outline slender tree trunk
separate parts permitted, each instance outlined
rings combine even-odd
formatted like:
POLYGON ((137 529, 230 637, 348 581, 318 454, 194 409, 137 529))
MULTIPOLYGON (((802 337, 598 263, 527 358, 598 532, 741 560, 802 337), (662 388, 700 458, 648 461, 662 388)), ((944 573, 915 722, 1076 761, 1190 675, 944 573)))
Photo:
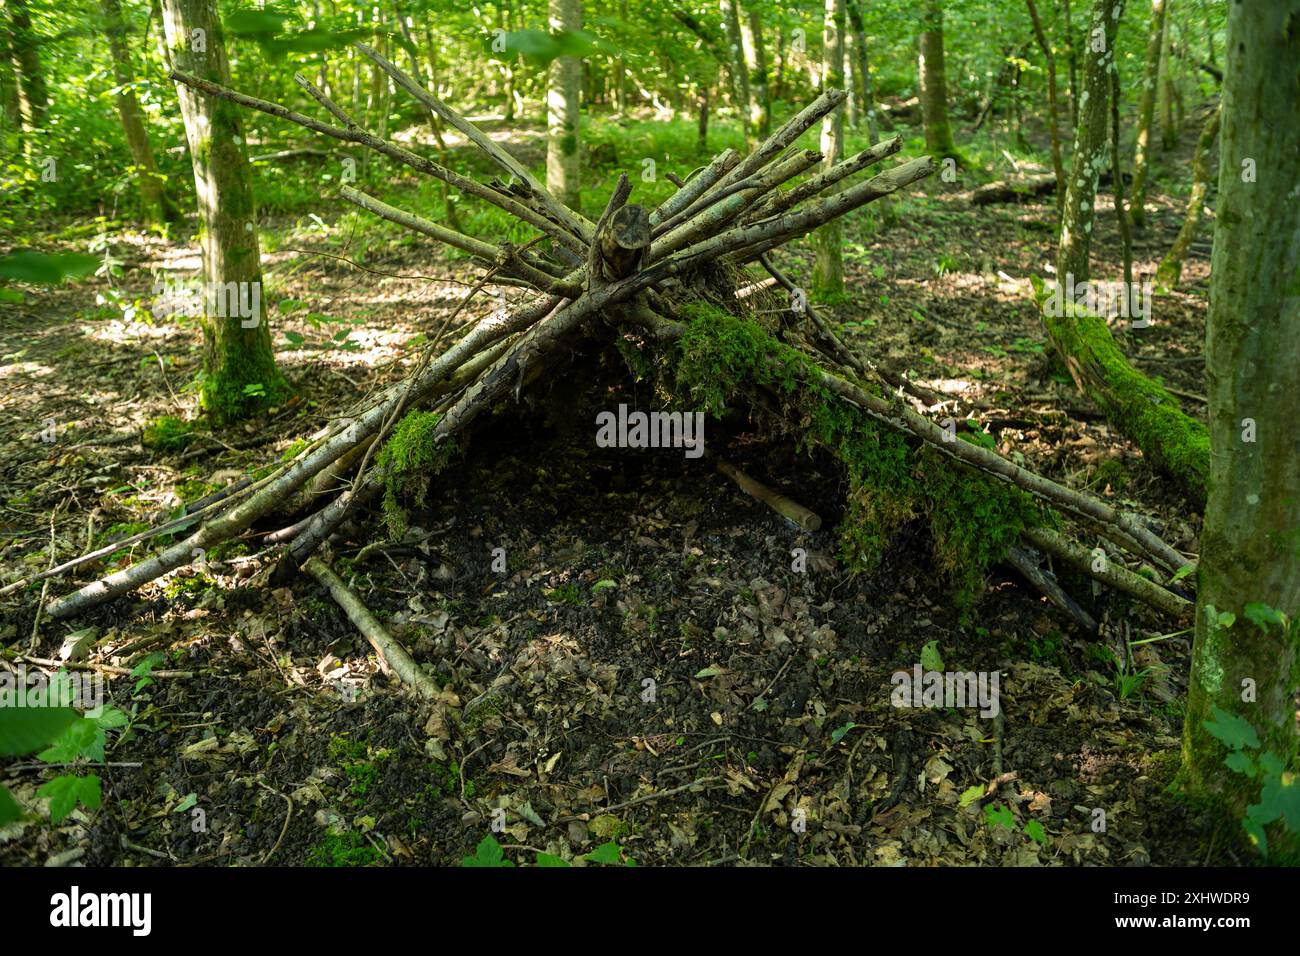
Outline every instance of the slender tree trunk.
POLYGON ((699 84, 697 98, 697 146, 700 156, 706 156, 708 152, 708 137, 710 102, 709 85, 703 82, 699 84))
MULTIPOLYGON (((824 299, 842 296, 844 289, 843 269, 842 226, 837 219, 819 228, 816 233, 816 254, 813 277, 813 290, 816 297, 824 299)), ((845 0, 825 0, 822 83, 823 91, 843 87, 845 0)), ((823 118, 820 145, 824 158, 822 162, 824 170, 828 170, 843 158, 843 111, 835 108, 823 118)))
POLYGON ((1059 130, 1057 80, 1054 56, 1048 39, 1043 28, 1034 0, 1026 0, 1036 40, 1044 57, 1047 83, 1048 109, 1048 125, 1053 166, 1057 181, 1056 198, 1058 219, 1064 202, 1065 188, 1065 176, 1059 130))
POLYGON ((7 0, 10 28, 9 46, 11 66, 14 72, 20 118, 24 135, 23 139, 24 149, 29 161, 35 154, 39 130, 45 127, 49 102, 48 92, 40 58, 38 40, 34 32, 26 0, 7 0))
MULTIPOLYGON (((1171 42, 1168 12, 1165 16, 1166 25, 1162 35, 1158 96, 1161 120, 1162 148, 1165 152, 1176 148, 1178 140, 1178 129, 1174 120, 1173 103, 1171 42)), ((1166 8, 1173 1, 1166 0, 1166 8)))
MULTIPOLYGON (((1136 443, 1154 464, 1179 480, 1197 503, 1205 501, 1209 443, 1205 426, 1183 414, 1169 392, 1133 369, 1113 339, 1104 316, 1078 311, 1066 300, 1061 308, 1044 308, 1045 331, 1078 388, 1099 405, 1116 428, 1136 443)), ((1093 0, 1083 63, 1083 86, 1057 257, 1057 279, 1063 289, 1079 288, 1090 279, 1089 258, 1098 173, 1106 166, 1109 94, 1114 60, 1115 39, 1123 0, 1093 0)), ((1135 303, 1134 289, 1125 289, 1128 306, 1135 303)))
POLYGON ((860 108, 867 121, 869 137, 873 144, 880 140, 876 107, 869 58, 867 39, 861 9, 858 0, 846 0, 848 16, 858 40, 856 47, 856 65, 855 74, 860 86, 860 108))
POLYGON ((860 108, 859 85, 857 76, 855 52, 859 41, 850 21, 847 21, 844 48, 845 53, 843 65, 843 71, 845 87, 847 93, 846 110, 848 123, 851 128, 856 129, 860 127, 862 118, 860 108))
POLYGON ((134 88, 134 75, 127 38, 126 26, 122 18, 119 0, 101 0, 117 89, 117 107, 129 149, 132 155, 143 214, 146 222, 152 226, 176 220, 177 212, 166 196, 142 119, 134 88))
POLYGON ((1156 279, 1162 287, 1173 289, 1178 284, 1187 250, 1195 237, 1208 190, 1209 174, 1209 155, 1221 124, 1222 102, 1206 120, 1197 143, 1192 169, 1193 181, 1184 221, 1172 246, 1158 267, 1156 279))
POLYGON ((760 14, 757 7, 751 4, 740 21, 740 25, 745 61, 752 97, 750 112, 750 122, 760 138, 765 138, 771 133, 767 54, 765 48, 760 14))
MULTIPOLYGON (((205 348, 201 395, 204 406, 216 422, 223 423, 249 416, 284 399, 289 390, 275 363, 263 302, 258 233, 240 108, 230 101, 195 93, 189 86, 177 85, 196 186, 205 285, 203 323, 205 348)), ((228 87, 230 78, 221 25, 214 0, 163 0, 164 24, 171 61, 176 69, 228 87)))
POLYGON ((1134 289, 1132 236, 1129 218, 1125 206, 1125 190, 1120 155, 1120 114, 1121 88, 1118 68, 1110 72, 1111 88, 1110 106, 1111 158, 1112 189, 1118 228, 1120 232, 1125 288, 1134 289))
MULTIPOLYGON (((625 115, 628 109, 628 87, 626 67, 622 55, 615 60, 615 86, 616 108, 618 115, 625 115)), ((620 0, 618 5, 620 21, 624 26, 628 23, 628 9, 627 0, 620 0)))
POLYGON ((750 144, 753 138, 751 96, 749 78, 744 57, 737 0, 719 0, 727 50, 727 60, 730 77, 733 100, 743 128, 746 144, 750 144))
POLYGON ((925 0, 923 26, 919 41, 919 83, 926 148, 933 155, 944 157, 956 156, 956 151, 948 116, 943 35, 943 7, 940 0, 925 0))
MULTIPOLYGON (((547 189, 562 203, 577 212, 580 208, 580 140, 582 63, 578 57, 564 56, 552 61, 549 67, 547 99, 548 109, 547 189)), ((582 0, 549 0, 549 23, 551 31, 574 31, 582 29, 582 0)))
MULTIPOLYGON (((1276 0, 1270 3, 1229 3, 1217 204, 1207 340, 1207 374, 1212 455, 1211 492, 1201 539, 1196 630, 1183 736, 1183 785, 1237 817, 1278 779, 1276 770, 1253 780, 1224 766, 1228 751, 1205 727, 1217 707, 1250 724, 1261 745, 1248 754, 1256 760, 1269 752, 1285 771, 1297 771, 1295 692, 1300 679, 1300 581, 1297 531, 1300 525, 1300 455, 1294 424, 1295 396, 1300 393, 1300 301, 1294 279, 1300 274, 1300 205, 1295 200, 1295 161, 1300 152, 1300 100, 1295 67, 1300 61, 1300 0, 1276 0), (1264 607, 1285 615, 1290 627, 1271 621, 1264 607)), ((1294 818, 1289 833, 1270 833, 1270 849, 1283 862, 1296 862, 1300 849, 1294 818)))
POLYGON ((1075 35, 1070 0, 1063 0, 1063 15, 1070 98, 1070 112, 1072 125, 1077 127, 1079 117, 1078 74, 1078 53, 1075 41, 1075 35))
POLYGON ((1150 159, 1150 140, 1153 123, 1157 88, 1159 82, 1161 53, 1164 41, 1164 28, 1166 12, 1166 0, 1151 0, 1152 12, 1136 124, 1131 207, 1134 225, 1139 228, 1145 227, 1145 201, 1150 159))

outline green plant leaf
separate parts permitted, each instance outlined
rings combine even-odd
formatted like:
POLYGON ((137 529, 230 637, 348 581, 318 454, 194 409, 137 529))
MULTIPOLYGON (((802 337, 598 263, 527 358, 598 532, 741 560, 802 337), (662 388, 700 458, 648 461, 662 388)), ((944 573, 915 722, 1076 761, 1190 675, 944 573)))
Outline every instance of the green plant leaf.
POLYGON ((477 846, 475 856, 462 858, 461 867, 513 867, 516 865, 511 861, 504 859, 504 851, 493 835, 487 834, 477 846))
POLYGON ((853 722, 849 722, 834 730, 831 735, 832 746, 838 745, 847 733, 859 726, 853 722))
POLYGON ((539 867, 548 867, 567 868, 571 866, 567 861, 558 856, 546 853, 538 853, 536 857, 536 865, 539 867))
POLYGON ((103 761, 106 736, 104 731, 93 719, 81 717, 64 731, 51 746, 38 754, 38 759, 50 763, 64 763, 74 761, 82 757, 94 761, 103 761))
POLYGON ((1247 817, 1262 824, 1282 818, 1292 832, 1300 832, 1300 785, 1295 774, 1284 773, 1266 777, 1261 788, 1260 802, 1248 808, 1247 817))
POLYGON ((19 707, 5 706, 0 708, 0 756, 21 756, 38 750, 60 737, 80 717, 76 711, 67 707, 19 707))
POLYGON ((982 784, 976 784, 963 791, 959 800, 959 806, 964 809, 977 799, 983 795, 985 788, 982 784))
POLYGON ((1256 776, 1258 769, 1252 757, 1247 753, 1241 750, 1234 750, 1224 761, 1225 765, 1230 769, 1251 778, 1256 776))
POLYGON ((1243 616, 1261 630, 1267 632, 1272 625, 1277 625, 1279 629, 1285 631, 1287 624, 1287 618, 1283 613, 1268 605, 1260 602, 1252 602, 1245 605, 1243 609, 1243 616))
POLYGON ((618 865, 622 863, 621 848, 616 842, 610 841, 599 846, 585 856, 584 859, 589 862, 608 865, 618 865))
POLYGON ((21 816, 21 809, 8 790, 4 787, 0 785, 0 826, 6 825, 21 816))
POLYGON ((1015 819, 1010 809, 999 803, 986 805, 985 810, 986 822, 991 829, 1000 826, 1010 830, 1015 830, 1015 819))
POLYGON ((1025 834, 1035 841, 1042 845, 1046 845, 1048 841, 1047 835, 1041 823, 1036 820, 1032 820, 1025 824, 1024 830, 1025 834))
POLYGON ((1237 750, 1243 747, 1257 748, 1261 745, 1254 727, 1242 717, 1229 713, 1216 705, 1212 705, 1212 719, 1204 721, 1205 729, 1224 744, 1237 750))
POLYGON ((97 775, 78 776, 69 774, 57 777, 48 782, 37 791, 38 796, 50 798, 50 821, 56 825, 69 815, 79 802, 90 810, 97 809, 100 805, 102 797, 100 781, 97 775))
POLYGON ((920 661, 923 670, 931 672, 939 672, 944 671, 944 662, 938 650, 938 640, 927 642, 921 649, 920 661))

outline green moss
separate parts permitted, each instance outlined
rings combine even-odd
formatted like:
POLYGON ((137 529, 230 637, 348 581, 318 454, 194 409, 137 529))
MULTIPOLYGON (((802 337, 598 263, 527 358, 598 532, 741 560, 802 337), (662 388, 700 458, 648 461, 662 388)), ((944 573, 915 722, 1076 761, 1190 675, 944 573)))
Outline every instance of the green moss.
POLYGON ((176 491, 179 498, 187 504, 197 501, 218 490, 218 485, 198 480, 187 480, 178 485, 176 491))
POLYGON ((343 771, 349 783, 349 790, 353 798, 353 806, 358 807, 364 805, 366 797, 378 782, 381 774, 380 765, 392 755, 388 749, 379 749, 372 753, 365 743, 353 740, 346 734, 332 735, 327 750, 328 755, 343 771))
MULTIPOLYGON (((448 798, 459 798, 462 776, 462 772, 458 762, 453 760, 447 763, 432 761, 426 765, 426 776, 429 780, 422 792, 426 799, 437 800, 448 798)), ((473 780, 465 777, 464 782, 465 799, 473 799, 477 792, 477 786, 473 780)))
POLYGON ((384 520, 394 540, 404 535, 407 525, 407 514, 402 502, 420 501, 427 493, 431 477, 443 470, 458 451, 457 443, 451 439, 437 441, 436 429, 441 417, 438 413, 414 411, 407 414, 394 430, 377 459, 385 487, 383 503, 384 520))
POLYGON ((281 455, 280 461, 284 463, 290 462, 294 459, 311 444, 303 439, 298 439, 292 443, 288 449, 281 455))
POLYGON ((199 378, 201 405, 215 424, 222 425, 254 417, 281 404, 291 396, 292 389, 277 368, 264 325, 252 330, 237 330, 239 320, 218 319, 213 322, 233 322, 236 327, 217 335, 210 323, 204 330, 209 344, 206 368, 199 378), (249 338, 239 335, 243 331, 254 333, 249 338))
POLYGON ((141 433, 141 443, 145 448, 165 453, 177 452, 185 449, 193 438, 196 425, 173 416, 162 416, 146 427, 141 433))
POLYGON ((332 830, 309 851, 307 865, 318 867, 360 867, 373 865, 381 859, 378 849, 369 844, 363 835, 355 831, 339 832, 332 830))
POLYGON ((1045 314, 1044 319, 1051 337, 1063 354, 1073 377, 1104 410, 1109 420, 1140 447, 1156 466, 1180 482, 1201 506, 1206 501, 1210 447, 1208 430, 1202 423, 1183 414, 1176 399, 1163 387, 1134 369, 1116 344, 1103 318, 1080 313, 1055 317, 1045 314))
POLYGON ((1033 499, 1018 489, 924 448, 914 448, 903 434, 881 425, 818 381, 804 355, 772 338, 760 326, 699 302, 681 309, 690 322, 679 344, 676 393, 696 408, 717 416, 725 411, 729 401, 758 387, 770 389, 787 402, 781 418, 799 423, 801 447, 820 446, 831 452, 845 467, 848 484, 846 516, 838 528, 840 557, 853 571, 873 571, 893 535, 913 517, 925 517, 932 533, 935 567, 954 587, 957 604, 969 604, 980 592, 987 568, 1001 560, 1026 525, 1042 520, 1033 499))

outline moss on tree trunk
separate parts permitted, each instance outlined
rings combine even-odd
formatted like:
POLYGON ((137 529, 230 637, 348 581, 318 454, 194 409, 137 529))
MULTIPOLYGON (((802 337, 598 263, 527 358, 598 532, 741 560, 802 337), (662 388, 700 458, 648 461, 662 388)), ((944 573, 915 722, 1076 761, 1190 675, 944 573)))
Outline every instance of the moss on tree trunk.
MULTIPOLYGON (((1217 212, 1207 344, 1207 367, 1211 446, 1210 498, 1202 534, 1196 631, 1183 740, 1182 783, 1188 793, 1239 819, 1273 785, 1273 798, 1298 785, 1294 694, 1300 682, 1297 623, 1300 609, 1300 455, 1294 420, 1295 398, 1300 389, 1300 207, 1295 200, 1295 161, 1300 152, 1300 0, 1280 0, 1270 4, 1231 3, 1228 16, 1228 51, 1223 90, 1217 212), (1206 725, 1217 709, 1249 724, 1260 745, 1246 750, 1255 758, 1271 752, 1283 770, 1272 780, 1252 778, 1224 767, 1230 749, 1206 725)), ((1289 829, 1270 824, 1267 837, 1274 855, 1295 861, 1300 854, 1300 821, 1291 820, 1289 829)))
MULTIPOLYGON (((249 168, 239 106, 227 100, 211 97, 177 84, 196 184, 205 287, 203 314, 204 362, 200 393, 203 405, 213 420, 220 424, 252 416, 284 399, 290 391, 276 366, 265 314, 259 246, 249 168)), ((164 24, 169 52, 174 68, 226 86, 229 82, 229 70, 220 21, 213 0, 163 0, 164 24)))
MULTIPOLYGON (((1209 439, 1205 426, 1185 415, 1172 395, 1132 367, 1115 342, 1104 317, 1085 313, 1068 305, 1057 314, 1045 309, 1043 315, 1046 332, 1078 388, 1101 407, 1113 425, 1140 447, 1156 466, 1178 480, 1196 504, 1205 502, 1209 464, 1209 439)), ((1108 108, 1117 29, 1124 0, 1094 0, 1084 51, 1084 71, 1070 177, 1067 186, 1056 265, 1058 282, 1080 285, 1090 280, 1090 240, 1094 223, 1094 205, 1099 174, 1107 165, 1108 108)))

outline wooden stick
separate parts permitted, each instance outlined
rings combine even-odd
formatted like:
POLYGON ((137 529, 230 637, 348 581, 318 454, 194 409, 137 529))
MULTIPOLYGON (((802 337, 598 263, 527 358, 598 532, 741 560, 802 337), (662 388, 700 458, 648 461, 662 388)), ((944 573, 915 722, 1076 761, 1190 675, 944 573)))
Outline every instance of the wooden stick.
POLYGON ((347 586, 326 562, 317 557, 312 557, 302 567, 325 587, 377 653, 386 670, 393 672, 405 683, 426 699, 435 699, 441 694, 437 684, 423 672, 401 644, 389 634, 352 589, 347 586))
POLYGON ((568 229, 506 194, 454 172, 439 164, 359 128, 354 125, 348 128, 333 126, 296 112, 281 105, 244 94, 207 80, 172 69, 168 75, 170 79, 200 91, 286 120, 341 141, 363 145, 421 172, 428 174, 467 194, 482 199, 527 222, 576 252, 585 255, 586 243, 568 229))
POLYGON ((743 491, 761 502, 805 531, 816 532, 821 528, 822 522, 820 517, 812 511, 755 479, 725 460, 719 459, 715 462, 717 471, 733 480, 743 491))

